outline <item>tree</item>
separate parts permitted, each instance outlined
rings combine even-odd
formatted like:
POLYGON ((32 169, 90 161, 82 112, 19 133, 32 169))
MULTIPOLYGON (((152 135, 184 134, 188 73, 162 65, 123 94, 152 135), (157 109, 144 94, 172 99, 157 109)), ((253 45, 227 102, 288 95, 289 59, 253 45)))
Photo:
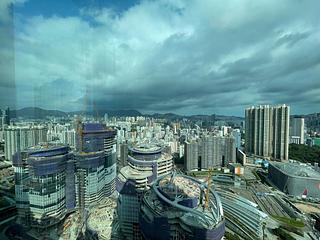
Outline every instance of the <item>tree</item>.
POLYGON ((306 145, 298 144, 290 144, 289 147, 289 159, 291 159, 299 161, 305 163, 320 163, 320 147, 318 146, 314 146, 310 147, 306 145))

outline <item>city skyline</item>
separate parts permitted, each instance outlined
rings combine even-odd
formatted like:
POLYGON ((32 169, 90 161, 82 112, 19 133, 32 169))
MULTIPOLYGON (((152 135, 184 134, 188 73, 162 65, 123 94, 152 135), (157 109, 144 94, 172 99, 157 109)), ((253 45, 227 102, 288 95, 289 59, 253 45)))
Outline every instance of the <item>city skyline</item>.
POLYGON ((9 17, 7 6, 13 1, 5 1, 1 6, 1 20, 14 37, 1 47, 1 55, 9 58, 8 64, 12 64, 12 69, 1 71, 0 95, 1 105, 17 109, 30 106, 67 111, 83 110, 86 104, 93 105, 98 109, 135 109, 145 113, 158 112, 172 112, 183 115, 200 114, 218 114, 242 116, 244 108, 259 104, 287 104, 291 106, 293 114, 319 112, 320 80, 318 82, 320 57, 315 49, 319 49, 319 2, 266 1, 257 3, 230 1, 226 3, 215 1, 133 1, 129 4, 112 1, 105 3, 101 1, 57 1, 44 4, 37 0, 14 1, 13 20, 9 17), (8 46, 12 48, 13 60, 5 54, 8 46))
POLYGON ((129 0, 0 0, 0 239, 115 240, 209 240, 320 239, 320 52, 320 1, 278 0, 129 0))

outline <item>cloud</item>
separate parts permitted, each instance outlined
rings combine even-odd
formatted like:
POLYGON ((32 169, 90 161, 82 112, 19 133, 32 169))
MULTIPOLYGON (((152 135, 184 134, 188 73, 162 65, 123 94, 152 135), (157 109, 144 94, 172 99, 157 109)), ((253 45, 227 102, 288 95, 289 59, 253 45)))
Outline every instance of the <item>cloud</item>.
POLYGON ((320 48, 319 16, 316 9, 320 9, 320 3, 316 1, 309 1, 303 5, 298 1, 223 1, 184 1, 164 0, 162 1, 142 1, 121 12, 111 8, 79 7, 79 16, 61 17, 57 14, 49 17, 34 16, 26 20, 17 12, 15 43, 15 74, 18 106, 34 105, 65 110, 78 110, 92 107, 93 103, 99 110, 110 109, 127 109, 132 108, 147 112, 170 111, 186 114, 201 113, 243 114, 243 108, 249 105, 261 103, 284 103, 291 104, 294 112, 318 111, 320 90, 319 82, 320 54, 315 50, 320 48))

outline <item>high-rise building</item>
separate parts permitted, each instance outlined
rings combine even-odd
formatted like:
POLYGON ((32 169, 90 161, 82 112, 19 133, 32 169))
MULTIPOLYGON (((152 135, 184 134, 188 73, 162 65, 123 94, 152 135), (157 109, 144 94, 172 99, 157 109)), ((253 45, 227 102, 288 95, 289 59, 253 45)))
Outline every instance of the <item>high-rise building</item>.
POLYGON ((128 161, 128 144, 126 143, 121 143, 120 146, 120 148, 119 169, 122 167, 126 166, 128 161))
POLYGON ((76 198, 79 208, 83 209, 95 204, 103 199, 106 195, 106 180, 110 179, 106 179, 105 158, 103 151, 95 151, 97 152, 79 153, 75 153, 74 157, 76 164, 76 198))
POLYGON ((235 162, 236 158, 236 154, 235 141, 234 137, 226 137, 206 135, 197 140, 198 141, 193 140, 185 143, 185 170, 189 171, 196 169, 208 169, 213 167, 217 167, 226 166, 231 162, 235 162))
POLYGON ((110 129, 106 129, 103 124, 95 123, 84 123, 79 125, 77 140, 77 153, 75 153, 76 169, 76 196, 79 207, 83 209, 95 203, 105 197, 109 196, 114 193, 115 189, 116 167, 116 143, 115 138, 116 132, 110 129))
POLYGON ((223 238, 225 231, 225 220, 221 203, 220 198, 216 192, 211 189, 207 192, 207 185, 196 179, 184 175, 174 174, 160 177, 155 181, 150 190, 145 193, 141 205, 139 220, 139 225, 144 239, 149 240, 168 240, 172 239, 183 240, 199 239, 208 240, 219 240, 223 238))
POLYGON ((117 179, 117 189, 119 193, 117 208, 118 217, 122 235, 124 239, 140 240, 141 236, 139 224, 139 220, 140 206, 144 193, 148 190, 153 180, 152 175, 152 171, 141 171, 134 169, 129 166, 126 166, 121 169, 117 179))
POLYGON ((47 228, 56 224, 63 220, 69 209, 73 209, 75 206, 74 181, 73 161, 70 155, 68 147, 62 146, 37 146, 15 154, 13 160, 13 164, 15 175, 15 184, 16 206, 18 210, 18 221, 26 226, 41 228, 47 228))
POLYGON ((290 120, 290 143, 303 144, 304 144, 304 131, 305 125, 304 118, 300 117, 295 117, 291 119, 290 120))
POLYGON ((200 153, 200 158, 201 156, 200 163, 201 169, 208 169, 214 167, 227 166, 231 162, 235 162, 236 158, 235 139, 232 137, 223 137, 209 136, 205 136, 200 139, 200 144, 201 148, 200 153))
POLYGON ((153 174, 153 178, 155 179, 159 176, 161 176, 171 172, 173 168, 173 161, 171 155, 164 152, 162 147, 156 145, 148 144, 140 144, 129 148, 128 165, 135 169, 136 169, 142 172, 151 170, 153 174))
POLYGON ((289 125, 290 107, 285 105, 273 106, 266 105, 262 106, 252 107, 245 110, 245 147, 246 153, 266 158, 270 158, 278 160, 288 160, 289 132, 289 125))
POLYGON ((44 126, 24 126, 20 127, 14 126, 10 126, 4 130, 5 149, 4 150, 5 154, 5 158, 9 160, 12 160, 12 156, 17 152, 24 150, 24 149, 29 147, 34 146, 40 143, 47 142, 47 128, 44 126))
POLYGON ((61 137, 60 142, 69 146, 70 146, 70 148, 74 149, 76 145, 76 132, 73 128, 72 130, 65 130, 61 132, 61 137))
POLYGON ((158 176, 162 176, 172 172, 173 166, 171 155, 165 153, 161 147, 149 144, 142 144, 129 148, 128 165, 120 170, 117 180, 117 189, 119 193, 118 204, 117 208, 121 232, 125 239, 141 239, 139 221, 140 204, 144 193, 158 176))
POLYGON ((184 147, 184 167, 187 171, 196 169, 200 168, 198 167, 199 149, 199 145, 197 141, 193 140, 189 141, 186 141, 184 147))
POLYGON ((235 144, 237 149, 240 149, 241 147, 241 134, 240 129, 233 129, 232 134, 232 135, 235 139, 235 144))

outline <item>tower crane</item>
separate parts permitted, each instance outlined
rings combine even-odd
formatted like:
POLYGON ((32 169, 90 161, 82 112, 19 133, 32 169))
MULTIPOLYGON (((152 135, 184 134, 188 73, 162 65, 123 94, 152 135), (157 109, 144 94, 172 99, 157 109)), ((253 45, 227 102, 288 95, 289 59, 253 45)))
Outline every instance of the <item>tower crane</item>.
POLYGON ((209 201, 210 201, 209 197, 211 186, 211 182, 213 173, 213 169, 211 168, 209 168, 208 173, 208 178, 207 189, 205 197, 205 209, 208 209, 209 205, 209 201))

